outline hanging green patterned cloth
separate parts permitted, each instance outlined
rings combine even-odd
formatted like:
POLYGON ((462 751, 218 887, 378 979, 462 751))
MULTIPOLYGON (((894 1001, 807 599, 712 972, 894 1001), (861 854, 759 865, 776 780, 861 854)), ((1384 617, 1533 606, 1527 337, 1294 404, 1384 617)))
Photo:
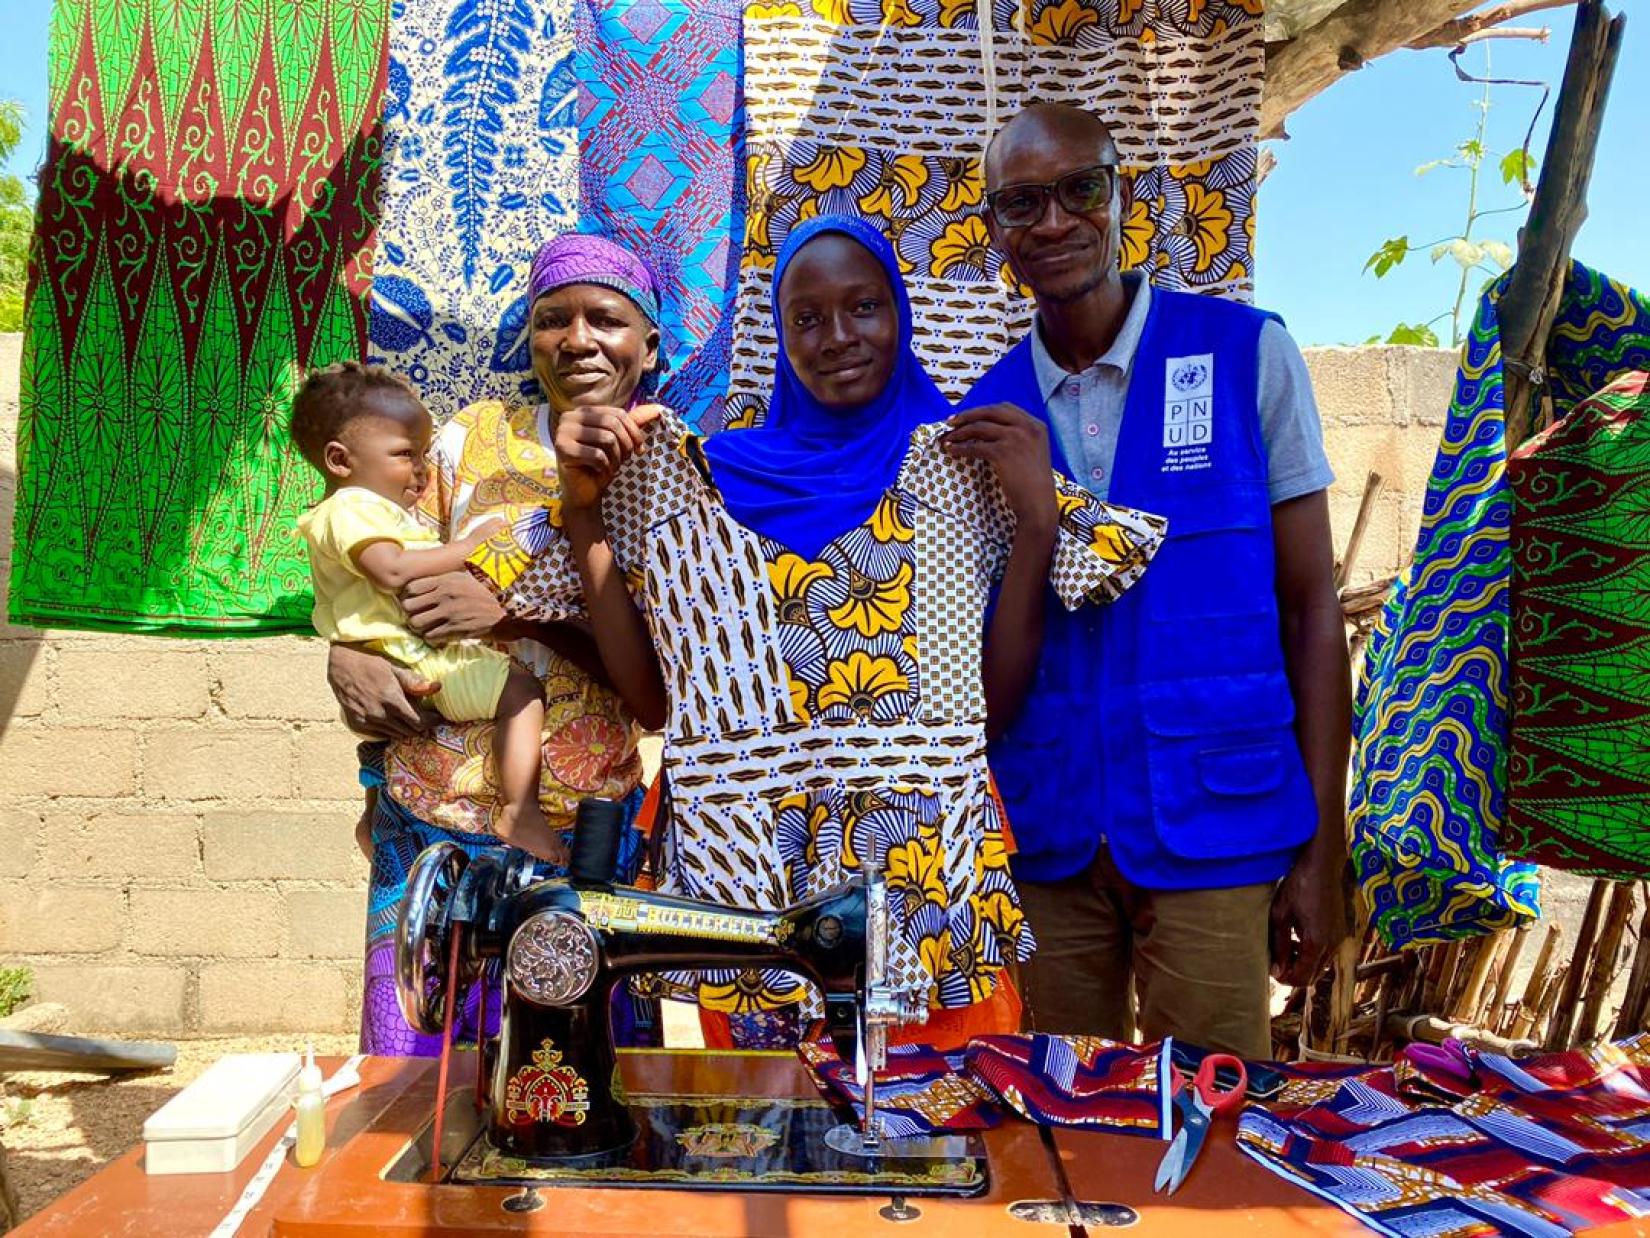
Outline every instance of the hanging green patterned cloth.
MULTIPOLYGON (((1414 562, 1395 587, 1369 644, 1357 701, 1350 819, 1353 859, 1362 895, 1383 941, 1401 946, 1453 940, 1521 923, 1539 915, 1536 867, 1508 859, 1501 836, 1508 822, 1508 646, 1512 500, 1506 474, 1501 346, 1496 309, 1505 278, 1483 296, 1461 359, 1455 392, 1428 487, 1414 562)), ((1549 341, 1547 387, 1559 417, 1621 370, 1645 365, 1646 305, 1620 286, 1577 263, 1573 265, 1549 341)))
POLYGON ((55 0, 49 47, 49 143, 36 214, 22 370, 18 490, 9 612, 17 624, 198 635, 309 631, 309 579, 294 521, 320 487, 287 442, 289 402, 304 368, 363 355, 390 0, 55 0))
MULTIPOLYGON (((1511 781, 1508 822, 1503 837, 1507 852, 1557 868, 1620 879, 1650 878, 1650 542, 1650 374, 1641 371, 1621 377, 1515 452, 1508 469, 1515 504, 1512 531, 1513 580, 1511 781)), ((1638 346, 1650 361, 1649 335, 1638 346)))

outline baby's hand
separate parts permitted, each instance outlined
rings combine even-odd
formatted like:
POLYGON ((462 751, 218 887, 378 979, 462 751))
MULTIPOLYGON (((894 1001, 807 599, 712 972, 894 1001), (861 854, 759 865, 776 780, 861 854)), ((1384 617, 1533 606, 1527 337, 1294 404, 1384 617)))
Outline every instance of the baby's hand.
POLYGON ((477 548, 508 527, 508 522, 501 517, 489 517, 460 540, 465 545, 471 549, 477 548))

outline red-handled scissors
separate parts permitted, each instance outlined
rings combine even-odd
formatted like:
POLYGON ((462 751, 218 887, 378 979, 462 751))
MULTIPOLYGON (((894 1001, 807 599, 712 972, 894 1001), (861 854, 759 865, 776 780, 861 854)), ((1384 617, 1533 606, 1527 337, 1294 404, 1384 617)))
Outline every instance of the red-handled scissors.
POLYGON ((1209 1054, 1202 1059, 1190 1084, 1176 1070, 1174 1102, 1181 1114, 1181 1124, 1159 1165, 1153 1190, 1172 1194, 1177 1190, 1199 1155, 1214 1115, 1234 1110, 1242 1104, 1247 1088, 1247 1073, 1242 1060, 1227 1054, 1209 1054), (1223 1068, 1235 1075, 1235 1085, 1223 1091, 1216 1075, 1223 1068))

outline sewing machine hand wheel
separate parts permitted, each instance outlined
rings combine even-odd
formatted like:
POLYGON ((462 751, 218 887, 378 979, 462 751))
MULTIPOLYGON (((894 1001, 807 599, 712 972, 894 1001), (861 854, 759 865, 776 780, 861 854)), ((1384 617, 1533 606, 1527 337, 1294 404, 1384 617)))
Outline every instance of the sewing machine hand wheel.
POLYGON ((425 849, 415 860, 409 873, 396 930, 396 990, 402 1014, 411 1027, 426 1034, 442 1034, 447 999, 446 954, 452 899, 469 859, 463 849, 453 842, 439 842, 425 849))

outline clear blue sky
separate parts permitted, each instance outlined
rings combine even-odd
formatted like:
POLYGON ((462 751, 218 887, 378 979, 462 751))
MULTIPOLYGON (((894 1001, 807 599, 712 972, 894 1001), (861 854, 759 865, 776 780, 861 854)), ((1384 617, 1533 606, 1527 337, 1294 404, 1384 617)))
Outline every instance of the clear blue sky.
MULTIPOLYGON (((1417 179, 1415 167, 1446 156, 1473 132, 1479 88, 1457 81, 1444 51, 1397 52, 1344 79, 1292 117, 1290 141, 1272 144, 1279 164, 1261 189, 1257 249, 1258 301, 1282 313, 1303 344, 1358 342, 1401 321, 1426 320, 1451 305, 1458 269, 1448 257, 1435 268, 1419 253, 1381 281, 1360 273, 1366 258, 1388 237, 1406 234, 1420 244, 1459 230, 1466 204, 1465 174, 1444 168, 1417 179)), ((1619 0, 1613 9, 1629 14, 1629 27, 1614 86, 1589 197, 1590 213, 1574 252, 1577 257, 1643 289, 1650 284, 1650 1, 1619 0)), ((7 170, 28 174, 43 154, 46 29, 50 0, 0 0, 0 97, 18 97, 29 110, 29 133, 7 170)), ((1540 79, 1560 83, 1573 14, 1563 8, 1538 14, 1518 24, 1551 26, 1550 44, 1490 41, 1495 76, 1540 79)), ((1519 144, 1540 93, 1523 87, 1495 87, 1487 145, 1498 153, 1519 144)), ((1517 195, 1488 176, 1482 206, 1512 205, 1517 195)), ((1509 215, 1484 221, 1482 234, 1513 241, 1509 215)), ((1540 158, 1552 109, 1550 102, 1538 125, 1532 151, 1540 158)), ((1482 68, 1482 52, 1474 48, 1463 61, 1476 72, 1482 68)))

